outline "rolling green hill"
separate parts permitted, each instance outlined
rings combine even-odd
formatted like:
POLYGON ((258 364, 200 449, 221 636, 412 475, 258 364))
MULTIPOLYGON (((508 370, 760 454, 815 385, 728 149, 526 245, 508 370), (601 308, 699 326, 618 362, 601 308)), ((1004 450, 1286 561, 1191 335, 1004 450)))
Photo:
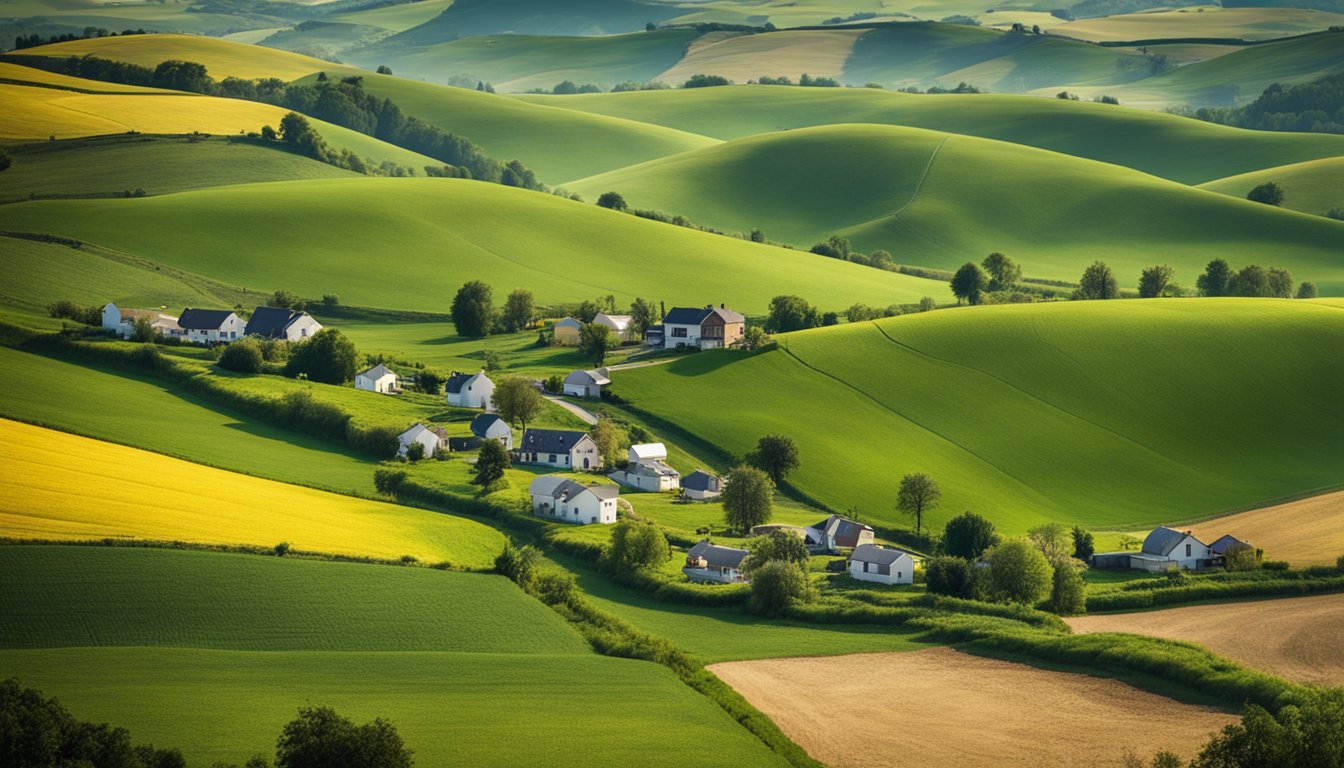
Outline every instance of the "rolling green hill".
POLYGON ((670 4, 639 2, 635 0, 567 0, 558 4, 550 0, 456 0, 442 14, 397 36, 394 41, 407 45, 433 43, 455 38, 505 33, 541 35, 607 35, 642 30, 648 22, 660 22, 686 13, 670 4))
POLYGON ((387 63, 399 76, 440 80, 454 75, 490 82, 498 92, 520 92, 535 88, 550 89, 566 79, 581 84, 592 83, 606 89, 625 81, 647 82, 679 62, 690 42, 701 34, 693 29, 682 28, 608 36, 586 37, 539 36, 510 34, 471 37, 410 47, 394 41, 344 53, 341 59, 372 69, 387 63))
POLYGON ((664 366, 622 372, 613 389, 637 408, 653 412, 734 455, 742 455, 763 434, 788 434, 799 444, 801 465, 789 480, 803 492, 839 510, 857 510, 867 521, 908 525, 894 509, 899 476, 926 471, 942 486, 943 502, 930 521, 934 527, 968 508, 991 518, 1003 533, 1018 534, 1045 520, 1088 526, 1147 525, 1210 516, 1221 510, 1337 483, 1344 467, 1344 412, 1338 405, 1338 382, 1344 379, 1344 358, 1330 352, 1344 346, 1344 313, 1334 306, 1283 300, 1185 299, 1000 306, 947 310, 787 335, 778 349, 744 359, 709 352, 664 366))
POLYGON ((216 186, 268 181, 351 177, 355 174, 280 148, 217 139, 199 140, 135 135, 36 143, 12 150, 17 162, 0 177, 0 202, 50 196, 113 196, 138 189, 152 195, 216 186))
POLYGON ((825 308, 841 309, 857 301, 882 305, 914 301, 927 294, 947 301, 947 285, 656 222, 540 193, 464 180, 357 178, 236 186, 139 199, 37 201, 0 207, 0 229, 55 233, 110 247, 231 284, 287 289, 308 297, 338 291, 346 304, 444 312, 455 290, 468 279, 483 279, 495 286, 499 301, 509 289, 526 286, 543 303, 578 301, 612 293, 623 304, 637 296, 674 303, 725 302, 747 313, 764 313, 770 297, 787 292, 803 293, 825 308), (714 275, 711 282, 667 280, 669 274, 714 275))
POLYGON ((1344 209, 1344 156, 1270 168, 1217 180, 1200 185, 1202 189, 1244 198, 1250 190, 1266 182, 1277 182, 1285 191, 1283 207, 1309 214, 1322 215, 1334 208, 1344 209))
POLYGON ((1082 19, 1053 27, 1052 32, 1080 39, 1098 41, 1130 41, 1178 38, 1238 38, 1248 40, 1262 40, 1319 31, 1344 22, 1344 14, 1298 8, 1250 7, 1216 7, 1163 10, 1082 19))
POLYGON ((628 765, 633 755, 649 766, 683 766, 686 744, 707 751, 706 766, 777 765, 782 762, 724 711, 655 664, 596 656, 560 618, 500 577, 211 553, 76 547, 0 547, 0 568, 6 583, 32 585, 0 596, 7 619, 0 641, 0 673, 59 698, 76 717, 128 727, 136 740, 181 747, 190 764, 240 763, 253 754, 273 752, 276 737, 301 706, 330 706, 361 723, 380 716, 393 722, 420 765, 543 765, 560 753, 579 754, 592 766, 628 765), (601 717, 556 717, 557 712, 601 712, 601 717), (519 723, 527 723, 529 738, 517 738, 519 723))
POLYGON ((1001 142, 909 128, 850 125, 804 129, 752 137, 576 182, 571 187, 590 197, 610 189, 622 193, 630 205, 681 214, 733 232, 759 226, 770 238, 804 248, 839 232, 865 252, 885 248, 897 263, 952 269, 997 249, 1018 260, 1028 277, 1075 281, 1093 259, 1108 261, 1124 285, 1135 286, 1140 270, 1157 260, 1177 267, 1177 280, 1190 286, 1208 261, 1221 256, 1239 264, 1266 261, 1292 270, 1300 279, 1316 280, 1330 294, 1344 293, 1344 263, 1339 259, 1344 224, 1218 196, 1122 168, 1001 142))
POLYGON ((213 38, 190 35, 151 34, 120 37, 89 38, 41 46, 23 51, 25 55, 60 57, 88 55, 131 63, 152 68, 166 60, 174 59, 191 61, 205 65, 211 76, 219 80, 232 76, 247 79, 275 77, 288 81, 340 66, 314 58, 280 50, 213 38))
POLYGON ((969 95, 914 95, 873 90, 766 86, 739 87, 566 96, 535 96, 513 97, 527 102, 648 122, 723 140, 735 139, 772 131, 842 123, 869 123, 911 126, 1012 142, 1125 166, 1187 184, 1204 182, 1262 168, 1344 154, 1344 137, 1321 134, 1300 134, 1247 131, 1165 114, 1108 105, 1019 96, 969 95))

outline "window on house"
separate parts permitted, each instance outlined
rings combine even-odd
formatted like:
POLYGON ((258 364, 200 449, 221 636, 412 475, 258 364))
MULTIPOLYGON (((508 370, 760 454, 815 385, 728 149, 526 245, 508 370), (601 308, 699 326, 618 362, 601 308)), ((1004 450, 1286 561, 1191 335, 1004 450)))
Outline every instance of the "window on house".
POLYGON ((686 338, 688 335, 688 330, 683 327, 674 327, 672 330, 671 336, 675 338, 686 338))
POLYGON ((554 463, 558 460, 556 454, 550 454, 549 459, 550 463, 554 463))
POLYGON ((1192 545, 1187 543, 1185 546, 1185 553, 1186 557, 1190 557, 1192 553, 1192 545))
POLYGON ((902 578, 903 576, 902 572, 897 572, 897 575, 898 579, 902 578))

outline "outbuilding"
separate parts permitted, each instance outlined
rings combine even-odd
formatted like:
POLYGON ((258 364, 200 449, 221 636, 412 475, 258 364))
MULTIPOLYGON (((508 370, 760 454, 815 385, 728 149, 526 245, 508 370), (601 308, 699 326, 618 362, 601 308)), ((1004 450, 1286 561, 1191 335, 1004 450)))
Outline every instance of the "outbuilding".
POLYGON ((848 558, 848 568, 850 576, 858 580, 888 584, 913 584, 915 563, 913 557, 907 552, 894 548, 885 548, 870 544, 863 544, 856 547, 848 558))
POLYGON ((687 553, 683 572, 692 582, 707 583, 742 583, 750 580, 744 572, 744 564, 749 555, 748 550, 714 545, 705 539, 693 546, 687 553))
POLYGON ((619 489, 609 485, 583 485, 566 478, 554 476, 542 476, 533 480, 529 487, 533 510, 535 515, 563 522, 578 524, 614 524, 617 518, 616 507, 619 489))
POLYGON ((706 500, 719 497, 722 492, 723 482, 721 478, 716 475, 698 469, 681 479, 682 495, 686 498, 696 500, 706 500))
POLYGON ((445 385, 446 400, 448 405, 467 408, 475 408, 487 410, 492 407, 493 394, 495 385, 483 370, 475 374, 452 372, 445 385))
POLYGON ((360 390, 389 394, 398 392, 398 376, 384 365, 380 364, 357 374, 355 378, 355 387, 360 390))
POLYGON ((501 443, 508 450, 513 450, 513 433, 511 428, 505 420, 496 414, 490 413, 484 413, 475 417, 471 423, 470 430, 474 436, 483 440, 494 440, 501 443))
POLYGON ((588 399, 599 399, 603 388, 611 383, 606 368, 588 370, 576 370, 570 373, 564 381, 563 388, 564 394, 588 399))
POLYGON ((399 445, 398 454, 406 457, 411 446, 418 443, 424 447, 423 456, 428 459, 440 451, 445 451, 449 449, 447 432, 442 427, 428 426, 417 422, 398 436, 399 445))
POLYGON ((552 331, 554 343, 564 346, 577 346, 580 341, 580 334, 583 324, 579 321, 571 317, 566 317, 554 323, 552 331))

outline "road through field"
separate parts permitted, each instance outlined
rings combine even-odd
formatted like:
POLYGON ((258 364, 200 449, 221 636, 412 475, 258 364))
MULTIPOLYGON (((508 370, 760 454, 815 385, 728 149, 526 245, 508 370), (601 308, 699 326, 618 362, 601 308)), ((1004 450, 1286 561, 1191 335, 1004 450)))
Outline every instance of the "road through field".
POLYGON ((1134 613, 1076 617, 1065 620, 1077 633, 1127 632, 1195 642, 1216 653, 1257 669, 1300 682, 1335 686, 1344 685, 1344 593, 1304 597, 1192 606, 1134 613))
POLYGON ((1165 748, 1190 758, 1210 734, 1236 718, 1231 714, 1179 702, 1139 690, 1121 682, 974 656, 943 647, 902 653, 861 654, 824 658, 790 658, 715 664, 709 668, 777 722, 782 731, 829 767, 889 766, 897 754, 901 763, 932 768, 971 768, 1012 765, 1076 767, 1082 754, 1090 766, 1120 766, 1126 750, 1154 751, 1165 748))

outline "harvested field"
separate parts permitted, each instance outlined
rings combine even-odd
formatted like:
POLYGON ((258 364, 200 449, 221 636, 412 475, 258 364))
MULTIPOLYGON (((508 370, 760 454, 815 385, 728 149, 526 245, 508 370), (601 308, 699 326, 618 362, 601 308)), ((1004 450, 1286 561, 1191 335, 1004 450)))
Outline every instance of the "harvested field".
POLYGON ((1189 528, 1202 540, 1211 542, 1225 534, 1230 534, 1264 550, 1266 559, 1285 560, 1296 566, 1332 564, 1344 553, 1344 491, 1239 513, 1195 524, 1189 528))
POLYGON ((1169 749, 1189 758, 1211 733, 1236 718, 1231 714, 1178 702, 1114 681, 979 657, 944 647, 903 653, 863 654, 818 659, 798 658, 723 663, 708 667, 774 720, 785 733, 817 759, 831 766, 887 766, 891 754, 901 754, 901 762, 926 768, 992 766, 1077 766, 1080 755, 1096 756, 1093 766, 1120 765, 1125 751, 1140 745, 1146 750, 1169 749))
POLYGON ((1075 632, 1126 632, 1195 642, 1214 652, 1254 668, 1300 682, 1335 686, 1344 685, 1344 593, 1304 597, 1192 606, 1134 613, 1078 617, 1066 619, 1075 632))

